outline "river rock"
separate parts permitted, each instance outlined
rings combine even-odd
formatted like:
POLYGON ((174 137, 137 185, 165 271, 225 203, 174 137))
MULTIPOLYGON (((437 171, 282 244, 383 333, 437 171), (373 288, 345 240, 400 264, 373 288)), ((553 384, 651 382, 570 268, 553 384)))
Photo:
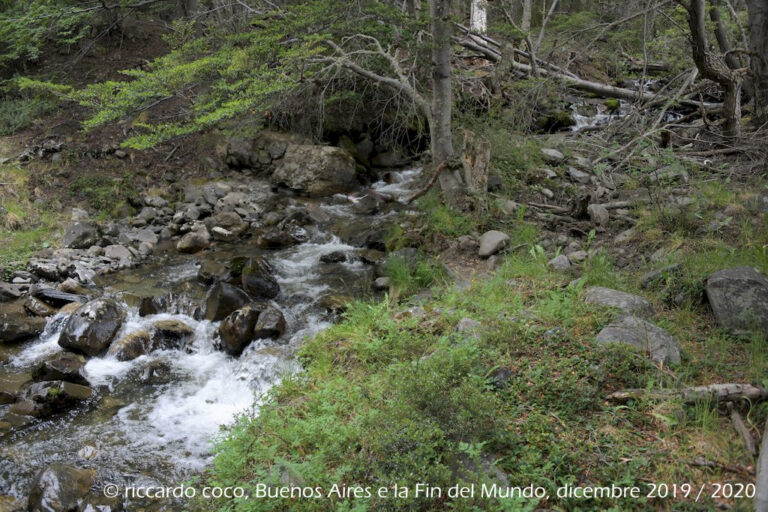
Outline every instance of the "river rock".
POLYGON ((267 306, 259 315, 258 319, 254 327, 254 338, 277 338, 283 335, 286 329, 286 322, 283 313, 279 310, 271 306, 267 306))
POLYGON ((263 258, 259 256, 252 256, 242 269, 241 282, 244 290, 255 299, 271 299, 277 296, 280 291, 279 285, 273 275, 274 271, 267 261, 263 258))
POLYGON ((15 402, 20 396, 25 385, 31 380, 31 375, 24 373, 5 373, 4 371, 0 373, 0 405, 5 405, 15 402))
POLYGON ((84 498, 89 494, 91 486, 95 483, 96 471, 83 469, 57 462, 50 465, 39 472, 33 479, 30 487, 27 510, 31 512, 77 512, 83 510, 80 506, 84 498))
POLYGON ((104 248, 104 256, 109 259, 118 260, 120 263, 129 264, 133 258, 133 254, 131 253, 129 249, 124 246, 120 245, 110 245, 104 248))
POLYGON ((256 244, 259 248, 267 250, 276 250, 291 246, 297 243, 289 234, 278 228, 274 228, 261 232, 256 240, 256 244))
POLYGON ((185 234, 176 245, 177 251, 181 253, 196 253, 210 246, 210 235, 207 229, 203 226, 198 229, 185 234))
POLYGON ((254 328, 261 312, 265 308, 252 305, 248 305, 232 313, 223 320, 219 329, 222 350, 233 356, 239 356, 245 348, 254 338, 254 328))
POLYGON ((323 263, 339 263, 347 261, 347 255, 342 251, 334 251, 323 255, 318 259, 323 263))
POLYGON ((194 329, 182 321, 172 320, 161 320, 152 324, 152 337, 154 349, 180 349, 194 336, 194 329))
POLYGON ((496 253, 505 248, 509 244, 510 238, 507 234, 496 230, 492 230, 485 233, 480 237, 479 244, 479 249, 478 253, 480 257, 486 258, 496 253))
POLYGON ((279 184, 283 184, 292 189, 304 192, 313 197, 327 196, 348 191, 354 185, 356 174, 356 165, 353 157, 343 149, 337 147, 310 145, 300 145, 292 144, 287 146, 285 154, 272 175, 272 180, 279 184))
POLYGON ((152 339, 147 331, 138 331, 126 335, 113 343, 109 348, 106 356, 113 357, 119 361, 129 361, 151 352, 152 348, 152 339))
POLYGON ((28 387, 25 393, 25 397, 33 404, 33 410, 26 413, 38 418, 45 418, 69 409, 92 397, 93 392, 89 387, 64 381, 43 381, 32 384, 28 387))
POLYGON ((43 317, 38 317, 28 316, 21 301, 0 303, 0 343, 13 343, 22 341, 31 338, 40 334, 45 327, 47 320, 43 317))
POLYGON ((548 148, 542 148, 540 151, 546 162, 550 164, 555 165, 562 163, 565 159, 565 156, 559 151, 554 149, 548 148))
POLYGON ((93 222, 85 221, 78 221, 72 223, 68 226, 62 239, 62 247, 76 249, 86 249, 93 245, 97 245, 101 237, 101 231, 99 225, 93 222))
MULTIPOLYGON (((25 512, 27 509, 22 502, 10 496, 0 496, 0 512, 25 512)), ((9 430, 11 426, 9 422, 4 424, 8 426, 8 429, 3 429, 3 423, 5 422, 0 422, 0 432, 1 434, 4 430, 9 430)))
POLYGON ((21 297, 23 293, 24 285, 5 283, 0 282, 0 302, 4 302, 13 301, 21 297))
POLYGON ((125 314, 121 307, 112 299, 96 299, 84 305, 68 318, 60 335, 58 343, 63 348, 89 356, 97 356, 106 351, 123 322, 125 314))
POLYGON ((34 316, 45 317, 49 317, 57 313, 57 309, 41 301, 34 297, 30 296, 26 298, 24 304, 24 308, 30 315, 34 316))
POLYGON ((54 381, 58 380, 70 382, 76 384, 85 385, 89 384, 83 373, 83 368, 86 361, 83 356, 70 352, 61 352, 50 357, 36 366, 32 372, 32 378, 38 381, 54 381))
POLYGON ((643 318, 648 318, 653 316, 654 312, 652 305, 644 298, 640 296, 609 288, 599 287, 590 287, 585 291, 584 300, 586 303, 609 307, 613 307, 619 309, 625 313, 643 318))
POLYGON ((680 364, 680 350, 678 341, 666 331, 647 321, 635 316, 626 316, 605 327, 597 336, 598 343, 623 343, 631 345, 646 353, 654 361, 666 364, 673 363, 680 364))
MULTIPOLYGON (((30 291, 32 296, 55 308, 59 308, 67 304, 74 302, 79 302, 83 303, 87 301, 87 298, 83 295, 70 293, 52 288, 37 286, 33 286, 30 291)), ((71 278, 66 281, 75 282, 71 278)))
POLYGON ((227 283, 219 282, 209 289, 206 299, 205 314, 205 319, 211 321, 218 321, 222 320, 251 301, 251 299, 247 293, 241 289, 227 283))
POLYGON ((737 267, 718 271, 712 274, 707 278, 706 291, 707 297, 719 325, 737 335, 748 335, 754 328, 764 335, 768 332, 768 277, 757 269, 753 267, 737 267))

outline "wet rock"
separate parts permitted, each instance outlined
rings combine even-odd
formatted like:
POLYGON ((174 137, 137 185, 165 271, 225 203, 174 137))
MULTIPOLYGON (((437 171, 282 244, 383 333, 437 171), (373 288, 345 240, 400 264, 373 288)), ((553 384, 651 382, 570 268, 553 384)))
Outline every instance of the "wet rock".
POLYGON ((603 205, 599 204, 590 204, 587 209, 587 213, 589 217, 594 224, 598 226, 603 226, 607 225, 610 219, 610 213, 603 205))
POLYGON ((182 321, 176 320, 161 320, 152 324, 152 338, 154 349, 181 349, 194 336, 194 329, 182 321))
POLYGON ((256 240, 256 244, 259 248, 267 250, 277 250, 294 245, 297 243, 289 234, 279 229, 276 228, 270 229, 260 233, 256 240))
POLYGON ((20 429, 25 427, 35 422, 37 420, 33 416, 14 413, 15 412, 7 412, 1 419, 3 423, 10 425, 10 429, 20 429))
POLYGON ((223 320, 219 329, 222 350, 227 353, 233 356, 239 356, 245 348, 254 338, 254 328, 261 312, 265 308, 252 305, 248 305, 232 313, 223 320))
MULTIPOLYGON (((78 281, 72 278, 69 278, 58 285, 58 290, 71 295, 67 297, 57 297, 51 299, 61 302, 61 304, 51 303, 54 305, 62 306, 67 303, 76 302, 87 302, 86 295, 88 294, 88 290, 78 281), (80 298, 76 300, 68 300, 75 298, 72 296, 79 296, 80 298)), ((41 299, 45 301, 45 298, 41 299)))
POLYGON ((153 348, 152 340, 148 332, 144 331, 138 331, 127 335, 114 342, 109 348, 106 356, 113 357, 119 361, 129 361, 151 352, 153 348))
POLYGON ((229 271, 227 265, 219 261, 207 259, 202 261, 200 268, 198 269, 197 280, 206 284, 210 284, 217 281, 226 279, 229 274, 229 271))
POLYGON ((681 270, 681 265, 677 263, 648 272, 641 276, 640 283, 641 288, 646 288, 677 273, 681 270))
POLYGON ((78 405, 91 397, 93 393, 89 387, 64 381, 42 381, 30 385, 25 393, 25 397, 35 405, 31 415, 37 418, 45 418, 60 413, 78 405))
POLYGON ((217 282, 209 291, 206 297, 205 315, 205 319, 211 321, 218 321, 222 320, 251 301, 251 299, 247 293, 241 289, 227 283, 217 282))
POLYGON ((83 373, 83 368, 86 361, 83 356, 69 352, 62 352, 52 356, 37 365, 32 372, 32 378, 38 381, 54 381, 58 380, 70 382, 76 384, 85 385, 89 384, 83 373))
POLYGON ((139 316, 144 317, 161 313, 166 312, 168 308, 168 296, 150 296, 148 297, 141 297, 139 301, 139 316))
POLYGON ((125 314, 121 307, 114 301, 110 299, 96 299, 84 305, 68 318, 60 335, 58 343, 63 348, 89 356, 97 356, 106 351, 123 322, 125 314))
POLYGON ((356 165, 353 157, 341 148, 328 146, 300 145, 290 144, 287 148, 283 157, 272 176, 274 182, 285 185, 292 189, 300 191, 316 197, 330 195, 347 191, 354 185, 356 174, 356 165))
POLYGON ((142 369, 138 378, 139 382, 149 385, 156 385, 171 383, 174 379, 173 373, 170 365, 166 361, 158 360, 152 360, 142 369))
POLYGON ((177 251, 181 253, 196 253, 210 246, 210 235, 207 229, 203 226, 195 231, 192 231, 184 235, 177 244, 177 251))
POLYGON ((279 310, 271 306, 267 306, 259 315, 256 323, 254 327, 254 338, 278 338, 284 334, 286 329, 286 322, 283 313, 279 310))
POLYGON ((133 259, 133 255, 129 249, 124 246, 120 245, 110 245, 104 248, 104 255, 105 257, 113 260, 117 260, 121 263, 125 264, 129 264, 133 259))
POLYGON ((143 242, 148 244, 155 245, 159 242, 159 238, 156 233, 149 229, 142 229, 137 232, 133 237, 134 240, 138 242, 143 242))
MULTIPOLYGON (((24 512, 27 510, 22 502, 10 496, 0 496, 0 512, 24 512)), ((4 431, 2 424, 4 422, 0 422, 0 434, 4 431)), ((11 424, 7 423, 9 430, 11 424)))
POLYGON ((34 297, 28 296, 24 303, 24 308, 27 312, 29 314, 33 316, 44 317, 49 317, 57 313, 57 309, 48 305, 34 297))
POLYGON ((478 253, 480 257, 484 257, 486 258, 500 251, 508 246, 510 238, 507 234, 499 231, 492 230, 485 233, 480 237, 479 244, 479 249, 478 253))
POLYGON ((4 283, 0 283, 0 302, 4 302, 13 301, 21 297, 23 293, 23 289, 21 285, 15 284, 4 283))
POLYGON ((33 512, 78 512, 82 510, 81 505, 84 498, 88 495, 96 477, 95 471, 83 469, 59 463, 53 463, 42 470, 33 478, 30 488, 28 502, 28 511, 33 512))
POLYGON ((751 331, 755 330, 765 335, 768 331, 768 276, 753 267, 736 267, 715 272, 708 277, 706 287, 706 295, 719 325, 737 335, 749 335, 751 331))
POLYGON ((22 341, 38 335, 42 332, 46 324, 46 319, 42 317, 38 317, 28 316, 21 301, 0 303, 0 343, 13 343, 22 341))
POLYGON ((550 164, 555 165, 562 163, 565 159, 565 156, 559 151, 554 149, 548 148, 542 148, 541 153, 543 156, 545 161, 550 164))
POLYGON ((666 331, 643 319, 633 316, 627 316, 606 326, 597 336, 598 343, 623 343, 631 345, 646 353, 653 361, 666 364, 673 363, 680 364, 680 350, 678 341, 666 331))
POLYGON ((323 263, 327 263, 329 264, 334 263, 338 263, 347 261, 347 255, 342 251, 333 251, 333 252, 320 256, 319 260, 323 263))
POLYGON ((62 246, 66 248, 81 249, 85 249, 93 245, 97 245, 101 237, 101 231, 99 225, 95 223, 86 221, 78 221, 70 224, 67 228, 62 240, 62 246))
POLYGON ((554 269, 554 270, 563 271, 570 269, 571 265, 569 260, 567 256, 562 254, 548 261, 548 266, 554 269))
POLYGON ((21 395, 23 387, 31 380, 31 375, 24 373, 17 373, 15 374, 0 372, 0 405, 4 405, 14 403, 21 395))
MULTIPOLYGON (((87 298, 83 295, 76 294, 47 287, 33 286, 30 291, 32 296, 55 308, 59 308, 73 302, 86 302, 87 298)), ((71 283, 77 283, 72 279, 66 280, 67 286, 71 286, 71 283)))
POLYGON ((280 288, 275 278, 273 277, 274 271, 267 261, 259 256, 254 256, 248 260, 242 270, 241 283, 244 290, 255 299, 271 299, 277 296, 280 292, 280 288))
POLYGON ((643 297, 617 290, 601 287, 590 287, 585 291, 584 300, 586 303, 609 307, 613 307, 619 309, 627 314, 643 318, 648 318, 653 316, 654 312, 652 305, 643 297))

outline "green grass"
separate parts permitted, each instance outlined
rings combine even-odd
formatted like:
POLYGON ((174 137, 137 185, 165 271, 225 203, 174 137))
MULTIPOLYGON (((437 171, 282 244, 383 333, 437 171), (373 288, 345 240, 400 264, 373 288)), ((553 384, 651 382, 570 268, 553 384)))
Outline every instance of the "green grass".
POLYGON ((81 175, 71 182, 69 189, 70 195, 77 200, 85 200, 91 208, 103 213, 105 215, 113 210, 115 206, 124 201, 129 192, 127 177, 121 178, 114 178, 102 175, 81 175))
MULTIPOLYGON (((726 419, 707 403, 685 408, 674 400, 662 403, 638 401, 616 406, 602 399, 615 389, 673 387, 700 382, 696 371, 704 360, 717 360, 721 378, 736 377, 742 370, 728 367, 736 352, 747 358, 751 346, 724 337, 716 341, 725 350, 704 355, 690 349, 699 341, 681 338, 685 355, 682 365, 663 371, 629 348, 596 346, 594 336, 613 314, 581 302, 582 284, 563 288, 564 276, 550 271, 537 255, 521 251, 510 254, 496 274, 464 291, 440 287, 425 310, 406 310, 391 302, 353 304, 340 322, 304 345, 298 354, 305 371, 287 378, 269 394, 258 415, 246 414, 219 440, 217 457, 205 479, 213 485, 240 485, 256 493, 258 483, 283 486, 288 482, 329 490, 335 482, 373 488, 396 484, 413 488, 420 481, 446 489, 459 482, 493 482, 498 478, 489 465, 501 469, 512 486, 540 485, 550 491, 550 501, 412 498, 396 501, 377 498, 302 500, 243 500, 216 504, 222 510, 522 510, 530 507, 631 510, 660 507, 660 502, 600 500, 572 501, 554 498, 555 488, 566 483, 637 485, 644 489, 647 481, 681 481, 740 480, 737 475, 708 473, 690 464, 697 457, 739 464, 749 463, 726 419), (456 333, 457 321, 466 317, 480 321, 479 333, 456 333), (503 369, 509 380, 501 387, 494 380, 503 369), (702 445, 702 439, 716 434, 718 441, 702 445)), ((584 281, 599 281, 598 275, 615 271, 608 260, 597 256, 584 281)), ((669 328, 678 318, 664 312, 659 321, 669 328)), ((750 410, 754 421, 763 421, 765 410, 750 410)), ((679 510, 696 510, 694 503, 676 503, 679 510)))

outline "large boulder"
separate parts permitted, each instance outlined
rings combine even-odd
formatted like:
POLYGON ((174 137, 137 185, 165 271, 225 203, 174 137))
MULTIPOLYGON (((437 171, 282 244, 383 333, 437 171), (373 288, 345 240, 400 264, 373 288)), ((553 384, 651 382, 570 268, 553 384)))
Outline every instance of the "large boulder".
POLYGON ((47 322, 46 318, 38 316, 28 316, 24 306, 24 301, 18 301, 14 302, 0 303, 0 344, 20 342, 38 335, 43 331, 47 322))
POLYGON ((254 327, 259 316, 263 308, 256 305, 248 305, 232 313, 223 320, 219 329, 222 350, 227 353, 233 356, 239 356, 245 348, 254 338, 254 327))
POLYGON ((602 344, 619 343, 629 344, 646 353, 654 361, 666 364, 673 363, 680 364, 680 350, 678 341, 666 331, 647 321, 635 316, 626 316, 605 327, 597 336, 597 341, 602 344))
POLYGON ((24 394, 31 407, 23 412, 38 418, 45 418, 65 411, 85 401, 92 397, 93 393, 89 387, 64 381, 44 381, 31 384, 24 394))
POLYGON ((267 261, 263 258, 257 255, 250 258, 242 269, 241 282, 243 289, 252 297, 256 299, 271 299, 277 296, 280 291, 279 285, 273 275, 274 271, 267 261))
POLYGON ((83 356, 69 352, 61 352, 50 357, 37 365, 32 372, 32 377, 38 381, 51 381, 60 380, 88 386, 88 382, 83 373, 83 368, 86 362, 83 356))
POLYGON ((251 301, 250 297, 246 292, 239 288, 224 282, 219 282, 210 288, 206 297, 205 315, 205 319, 211 321, 218 321, 222 320, 251 301))
POLYGON ((507 234, 496 230, 492 230, 485 233, 480 237, 479 244, 479 251, 478 253, 480 257, 489 257, 503 249, 509 244, 510 238, 507 234))
POLYGON ((74 352, 90 356, 98 356, 107 350, 123 322, 125 317, 125 313, 118 303, 110 299, 96 299, 85 304, 68 318, 60 335, 58 343, 61 347, 74 352))
POLYGON ((738 267, 715 272, 707 278, 706 293, 718 324, 722 327, 737 335, 746 335, 752 331, 757 330, 764 334, 768 334, 768 277, 755 268, 751 267, 738 267))
POLYGON ((279 310, 268 305, 260 314, 254 328, 254 338, 277 338, 283 335, 286 329, 286 323, 283 313, 279 310))
POLYGON ((645 318, 653 317, 654 311, 652 305, 643 297, 617 290, 601 287, 590 287, 585 292, 584 297, 584 301, 590 304, 617 308, 627 314, 645 318))
POLYGON ((356 171, 355 159, 347 152, 340 147, 290 144, 287 148, 284 156, 276 168, 272 176, 274 182, 315 197, 326 196, 349 191, 355 183, 356 171))
POLYGON ((101 237, 101 229, 97 223, 86 221, 78 221, 70 224, 66 230, 62 240, 62 246, 66 248, 79 249, 85 249, 98 244, 101 237))
POLYGON ((107 356, 113 357, 119 361, 129 361, 147 354, 154 349, 151 336, 147 331, 137 331, 124 336, 112 343, 107 352, 107 356))
POLYGON ((31 512, 69 512, 82 510, 80 506, 83 500, 88 494, 95 481, 96 473, 92 470, 82 469, 60 463, 53 463, 39 472, 32 481, 29 493, 27 510, 31 512))

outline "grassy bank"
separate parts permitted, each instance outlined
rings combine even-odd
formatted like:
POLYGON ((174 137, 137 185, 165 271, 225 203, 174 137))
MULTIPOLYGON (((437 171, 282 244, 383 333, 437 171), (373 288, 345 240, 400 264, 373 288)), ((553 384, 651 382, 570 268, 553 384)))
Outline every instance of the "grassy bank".
MULTIPOLYGON (((642 268, 628 273, 617 272, 608 253, 593 252, 576 282, 573 275, 552 273, 535 250, 511 253, 493 275, 460 292, 449 286, 435 289, 433 297, 420 308, 382 302, 353 304, 343 321, 306 344, 299 353, 305 372, 289 377, 268 396, 258 415, 246 414, 218 443, 218 456, 206 480, 220 486, 244 486, 251 494, 251 499, 199 504, 203 508, 234 510, 530 510, 538 507, 574 510, 712 509, 718 502, 749 511, 750 500, 713 498, 706 490, 699 499, 602 499, 580 500, 558 498, 555 491, 566 484, 639 486, 644 496, 652 483, 700 485, 709 482, 753 483, 751 459, 729 421, 712 403, 685 407, 678 401, 634 401, 620 406, 604 399, 610 392, 624 388, 677 388, 690 385, 737 381, 761 383, 768 369, 764 339, 736 340, 717 329, 705 304, 689 298, 672 307, 668 298, 679 289, 696 296, 708 272, 736 264, 752 264, 768 271, 765 249, 755 240, 736 250, 710 236, 679 245, 675 252, 683 268, 679 276, 642 293, 656 306, 656 322, 681 340, 682 364, 663 368, 650 363, 643 354, 623 347, 596 345, 594 336, 615 314, 582 302, 583 288, 594 283, 636 292, 642 268), (456 483, 493 484, 515 487, 539 486, 547 490, 550 499, 511 499, 416 497, 412 492, 420 482, 447 490, 456 483), (319 487, 326 493, 335 485, 371 487, 371 498, 255 499, 261 485, 319 487), (410 498, 378 498, 376 489, 396 485, 412 489, 410 498), (479 323, 462 331, 467 318, 479 323)), ((748 424, 758 430, 768 411, 763 405, 739 404, 748 424)))

